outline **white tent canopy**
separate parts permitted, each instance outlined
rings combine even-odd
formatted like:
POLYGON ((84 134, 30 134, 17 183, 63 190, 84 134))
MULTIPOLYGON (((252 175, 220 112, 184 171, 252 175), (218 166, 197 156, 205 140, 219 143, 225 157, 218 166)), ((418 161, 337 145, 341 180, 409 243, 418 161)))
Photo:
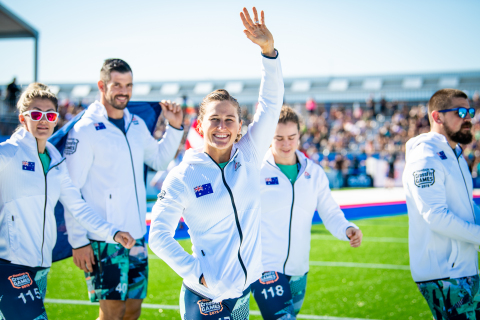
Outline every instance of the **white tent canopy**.
POLYGON ((37 81, 38 73, 38 42, 39 34, 37 30, 36 30, 16 15, 0 4, 0 39, 25 38, 34 38, 34 81, 37 81))

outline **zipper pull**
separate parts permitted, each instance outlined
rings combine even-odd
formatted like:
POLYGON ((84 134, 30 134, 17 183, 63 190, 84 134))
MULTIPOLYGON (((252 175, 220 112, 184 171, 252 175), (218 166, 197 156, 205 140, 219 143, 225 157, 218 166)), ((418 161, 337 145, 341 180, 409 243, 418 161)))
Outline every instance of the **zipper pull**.
POLYGON ((14 216, 12 214, 12 221, 14 221, 14 216))
POLYGON ((112 197, 111 193, 109 196, 110 200, 112 197))
POLYGON ((202 255, 205 256, 205 254, 203 250, 201 250, 202 255))

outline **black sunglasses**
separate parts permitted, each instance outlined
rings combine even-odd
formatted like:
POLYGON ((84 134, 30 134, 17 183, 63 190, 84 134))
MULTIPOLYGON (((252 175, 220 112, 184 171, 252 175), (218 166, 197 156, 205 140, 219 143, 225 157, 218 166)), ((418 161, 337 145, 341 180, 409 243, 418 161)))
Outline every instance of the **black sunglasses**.
POLYGON ((458 116, 463 119, 467 116, 467 111, 471 118, 474 118, 476 112, 474 108, 468 108, 468 109, 464 107, 456 107, 458 108, 446 109, 442 110, 438 110, 438 112, 442 112, 443 113, 453 111, 458 111, 458 116))

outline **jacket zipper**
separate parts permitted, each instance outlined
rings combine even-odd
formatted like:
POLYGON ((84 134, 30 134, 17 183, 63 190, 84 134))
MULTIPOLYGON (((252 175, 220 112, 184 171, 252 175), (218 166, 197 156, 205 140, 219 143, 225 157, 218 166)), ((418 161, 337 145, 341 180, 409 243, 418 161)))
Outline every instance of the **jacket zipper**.
POLYGON ((292 183, 292 200, 290 214, 289 230, 288 245, 287 252, 287 256, 284 263, 283 268, 283 272, 285 275, 285 270, 287 262, 289 258, 290 249, 291 239, 291 231, 293 212, 294 202, 295 198, 294 187, 294 183, 292 183))
MULTIPOLYGON (((242 268, 245 275, 245 285, 247 281, 247 271, 243 261, 241 257, 240 251, 243 240, 243 233, 240 224, 237 211, 232 192, 226 181, 224 174, 224 169, 221 168, 216 161, 215 161, 207 154, 212 160, 219 168, 221 170, 223 182, 230 196, 232 205, 233 206, 236 224, 240 239, 240 243, 238 251, 238 258, 242 268)), ((235 154, 234 157, 232 158, 235 158, 235 154)))
MULTIPOLYGON (((42 166, 42 172, 44 173, 45 189, 45 199, 44 206, 43 225, 42 240, 41 253, 42 257, 41 266, 43 266, 44 257, 43 252, 44 243, 45 237, 45 224, 46 216, 47 196, 47 175, 50 170, 59 165, 65 160, 65 158, 54 166, 48 169, 46 173, 45 172, 42 161, 41 160, 39 155, 38 156, 38 157, 42 166)), ((37 153, 39 154, 38 152, 38 144, 37 147, 37 153)))
MULTIPOLYGON (((45 172, 42 161, 41 162, 40 156, 38 156, 41 164, 42 166, 42 173, 44 173, 45 189, 45 200, 44 204, 43 221, 42 243, 41 250, 42 259, 40 267, 41 266, 43 266, 44 257, 43 255, 43 251, 45 236, 45 224, 46 216, 47 196, 47 178, 48 170, 46 174, 45 172)), ((38 150, 38 144, 37 146, 37 152, 38 150)))
MULTIPOLYGON (((472 206, 468 189, 464 175, 459 160, 459 155, 457 158, 456 151, 454 151, 455 156, 457 160, 458 165, 461 172, 464 183, 464 185, 466 189, 467 194, 469 203, 472 210, 473 220, 474 218, 474 222, 476 225, 476 222, 474 210, 472 206)), ((477 271, 478 270, 477 261, 475 261, 475 265, 477 271)), ((455 260, 452 265, 452 269, 453 268, 455 264, 455 260)), ((457 255, 458 257, 458 254, 457 255)))
MULTIPOLYGON (((141 225, 142 225, 139 203, 138 196, 136 181, 135 169, 134 168, 133 159, 131 150, 130 145, 128 140, 127 135, 128 130, 131 125, 132 121, 130 121, 130 122, 124 133, 118 127, 112 123, 117 129, 121 131, 125 138, 129 151, 132 169, 136 197, 137 207, 139 217, 141 225)), ((132 118, 133 120, 133 116, 132 114, 132 118)))
POLYGON ((474 215, 474 210, 471 204, 470 195, 468 191, 468 188, 466 182, 461 166, 459 162, 459 157, 456 156, 456 152, 454 152, 456 157, 459 168, 461 172, 464 183, 466 190, 470 205, 471 209, 472 209, 472 213, 475 225, 476 224, 475 213, 474 215))
MULTIPOLYGON (((287 254, 283 267, 283 272, 285 275, 285 270, 287 262, 289 258, 290 249, 291 241, 291 230, 292 224, 293 212, 295 197, 294 184, 296 181, 293 183, 291 183, 292 187, 292 200, 290 213, 289 230, 288 245, 287 250, 287 254)), ((270 165, 276 169, 280 170, 280 172, 284 175, 282 171, 276 166, 272 165, 269 161, 267 161, 270 165)), ((288 178, 287 176, 287 180, 289 180, 288 178)))

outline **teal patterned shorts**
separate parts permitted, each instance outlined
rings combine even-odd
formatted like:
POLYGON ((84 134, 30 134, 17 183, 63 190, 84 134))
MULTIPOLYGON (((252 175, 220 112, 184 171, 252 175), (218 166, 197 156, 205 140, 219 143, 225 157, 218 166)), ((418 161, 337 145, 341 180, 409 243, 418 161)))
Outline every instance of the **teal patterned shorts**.
POLYGON ((106 299, 111 300, 142 299, 146 298, 148 275, 148 252, 144 238, 137 239, 135 245, 130 249, 125 249, 121 244, 114 244, 98 241, 91 241, 91 245, 94 252, 95 260, 95 264, 93 267, 93 272, 85 274, 90 299, 91 303, 106 299))
POLYGON ((439 280, 417 283, 418 288, 426 300, 435 319, 438 320, 445 320, 449 319, 462 320, 466 319, 473 320, 480 320, 480 304, 479 281, 479 275, 453 279, 439 280))

